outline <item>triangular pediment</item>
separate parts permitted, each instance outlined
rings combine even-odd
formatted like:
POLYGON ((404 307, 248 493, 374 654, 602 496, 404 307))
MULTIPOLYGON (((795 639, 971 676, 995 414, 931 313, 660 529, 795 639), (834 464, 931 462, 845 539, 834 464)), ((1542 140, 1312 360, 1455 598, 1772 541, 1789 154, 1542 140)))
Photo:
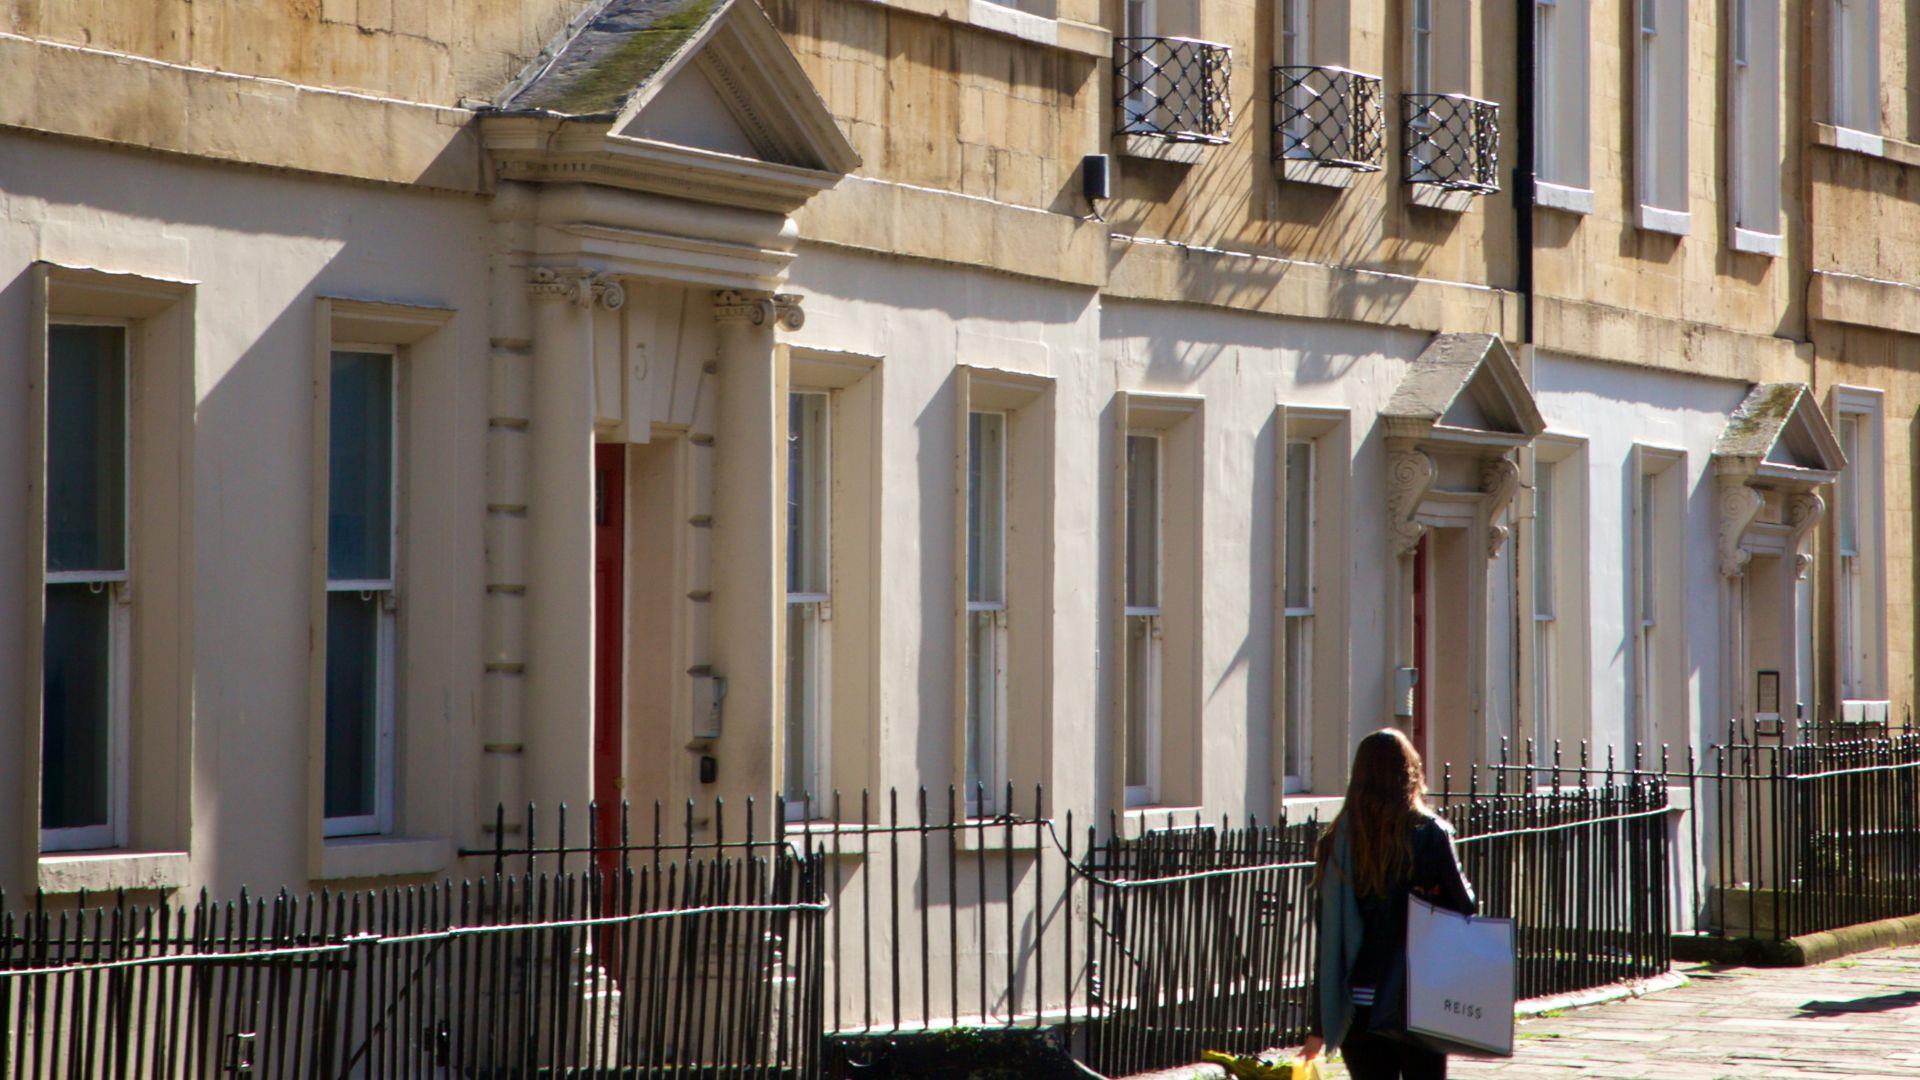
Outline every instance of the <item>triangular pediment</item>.
POLYGON ((603 133, 610 140, 684 148, 842 176, 858 166, 859 158, 776 27, 753 0, 598 0, 501 94, 496 115, 562 117, 603 133))
POLYGON ((1828 481, 1846 466, 1845 456, 1827 420, 1814 401, 1810 389, 1802 383, 1757 384, 1735 410, 1714 451, 1724 467, 1775 479, 1819 483, 1828 481))
POLYGON ((1464 438, 1486 437, 1497 442, 1528 442, 1546 427, 1535 401, 1509 351, 1497 336, 1486 334, 1440 334, 1422 352, 1395 391, 1384 413, 1407 435, 1450 434, 1464 438))

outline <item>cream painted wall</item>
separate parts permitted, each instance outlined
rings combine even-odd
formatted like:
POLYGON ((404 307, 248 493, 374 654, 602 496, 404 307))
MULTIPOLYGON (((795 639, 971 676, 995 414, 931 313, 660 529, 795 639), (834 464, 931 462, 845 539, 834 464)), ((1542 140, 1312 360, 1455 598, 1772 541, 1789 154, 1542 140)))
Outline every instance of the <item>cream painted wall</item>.
MULTIPOLYGON (((0 474, 27 476, 24 398, 29 330, 28 267, 35 259, 198 282, 194 381, 196 440, 191 489, 194 545, 191 634, 196 667, 192 794, 193 861, 189 884, 226 896, 243 884, 305 883, 306 792, 310 446, 315 297, 333 295, 450 307, 458 312, 441 332, 453 338, 410 370, 414 425, 409 431, 402 619, 414 632, 401 645, 407 675, 401 725, 434 735, 432 760, 405 761, 402 819, 443 833, 472 821, 473 719, 479 656, 481 434, 485 427, 485 210, 477 201, 245 172, 10 135, 0 138, 0 341, 0 433, 0 474)), ((8 585, 0 599, 0 692, 11 725, 28 688, 18 589, 28 576, 24 502, 0 501, 0 545, 8 585)), ((11 891, 32 880, 32 863, 15 830, 5 830, 4 882, 11 891)), ((0 784, 23 783, 10 754, 0 784)))
POLYGON ((1651 371, 1537 352, 1534 385, 1549 432, 1587 439, 1588 579, 1593 740, 1596 746, 1620 746, 1630 692, 1632 556, 1633 447, 1637 444, 1684 451, 1688 728, 1695 742, 1707 741, 1724 720, 1720 700, 1720 584, 1715 553, 1715 508, 1711 488, 1712 451, 1732 411, 1747 394, 1747 384, 1651 371))
MULTIPOLYGON (((1364 733, 1388 713, 1389 610, 1384 449, 1373 419, 1425 341, 1425 336, 1353 324, 1286 322, 1195 307, 1098 302, 1094 294, 805 245, 791 277, 809 315, 794 345, 878 355, 885 371, 880 581, 880 785, 944 784, 949 774, 954 659, 951 576, 957 552, 951 457, 958 436, 951 399, 958 363, 1020 371, 1054 379, 1053 740, 1049 769, 1054 806, 1106 809, 1111 777, 1112 660, 1104 655, 1113 612, 1107 569, 1119 553, 1107 523, 1116 463, 1109 460, 1115 396, 1119 390, 1204 397, 1203 648, 1199 669, 1204 807, 1208 813, 1266 812, 1271 708, 1274 471, 1277 403, 1351 408, 1352 629, 1351 710, 1354 731, 1364 733)), ((1342 777, 1350 744, 1345 737, 1315 746, 1342 777)))

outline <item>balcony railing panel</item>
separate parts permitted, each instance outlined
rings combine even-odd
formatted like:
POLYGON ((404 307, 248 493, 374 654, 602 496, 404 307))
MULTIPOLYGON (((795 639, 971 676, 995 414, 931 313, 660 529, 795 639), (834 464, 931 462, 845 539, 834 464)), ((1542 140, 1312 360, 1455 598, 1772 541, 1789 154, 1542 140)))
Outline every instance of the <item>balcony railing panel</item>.
POLYGON ((1383 126, 1380 78, 1332 66, 1280 66, 1273 69, 1274 153, 1276 160, 1307 161, 1333 167, 1369 172, 1380 170, 1383 152, 1383 126))
POLYGON ((1434 185, 1447 190, 1484 194, 1499 191, 1499 105, 1460 94, 1402 94, 1406 176, 1408 183, 1434 185))
POLYGON ((1150 136, 1182 142, 1226 143, 1230 134, 1232 117, 1229 94, 1230 48, 1221 44, 1177 37, 1124 37, 1115 39, 1116 112, 1120 134, 1150 136))

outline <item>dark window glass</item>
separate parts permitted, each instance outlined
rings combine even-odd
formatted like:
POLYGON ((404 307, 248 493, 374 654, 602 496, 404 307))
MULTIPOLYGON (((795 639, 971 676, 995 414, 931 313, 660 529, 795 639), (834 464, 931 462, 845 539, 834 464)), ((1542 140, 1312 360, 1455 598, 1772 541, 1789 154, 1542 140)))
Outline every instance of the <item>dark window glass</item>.
POLYGON ((111 587, 80 583, 47 586, 44 621, 43 720, 41 827, 59 829, 107 825, 110 821, 110 723, 112 687, 110 681, 110 622, 114 600, 111 587))
POLYGON ((49 327, 47 405, 46 569, 50 571, 117 571, 125 569, 126 447, 126 363, 124 327, 56 325, 49 327))
POLYGON ((393 393, 393 358, 390 354, 341 351, 332 355, 329 454, 328 576, 334 580, 386 580, 392 577, 393 393))
POLYGON ((378 688, 380 595, 348 591, 327 594, 325 814, 328 818, 373 816, 377 808, 379 716, 378 688))

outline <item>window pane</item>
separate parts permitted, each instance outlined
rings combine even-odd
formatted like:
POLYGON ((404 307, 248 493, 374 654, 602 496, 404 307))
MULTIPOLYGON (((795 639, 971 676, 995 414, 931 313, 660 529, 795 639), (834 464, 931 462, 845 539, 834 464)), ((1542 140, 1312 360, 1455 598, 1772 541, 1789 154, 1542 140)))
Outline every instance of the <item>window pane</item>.
POLYGON ((817 644, 814 635, 817 624, 814 604, 787 604, 787 629, 786 713, 783 792, 789 801, 797 803, 809 796, 818 798, 825 793, 814 791, 815 725, 818 721, 813 710, 817 644))
POLYGON ((1840 551, 1842 555, 1857 553, 1860 492, 1859 478, 1868 464, 1860 458, 1860 422, 1857 415, 1843 414, 1840 419, 1839 440, 1849 465, 1840 473, 1836 487, 1836 518, 1840 551))
POLYGON ((329 422, 329 578, 336 580, 389 580, 392 576, 391 554, 393 475, 393 358, 390 354, 338 351, 332 354, 331 395, 329 422))
POLYGON ((1556 465, 1537 461, 1535 469, 1535 540, 1534 563, 1535 615, 1551 618, 1556 612, 1555 485, 1556 465))
POLYGON ((1125 784, 1130 787, 1151 787, 1148 757, 1151 738, 1150 727, 1157 710, 1152 700, 1158 684, 1157 655, 1152 637, 1152 618, 1147 616, 1127 617, 1127 666, 1125 754, 1125 784))
POLYGON ((1155 436, 1128 435, 1127 445, 1126 605, 1136 607, 1157 607, 1159 603, 1158 580, 1160 552, 1159 462, 1160 442, 1155 436))
POLYGON ((788 521, 788 591, 794 593, 824 593, 829 590, 828 533, 830 508, 828 497, 827 395, 818 393, 793 393, 789 400, 788 521))
POLYGON ((328 593, 326 675, 325 816, 331 818, 372 816, 377 810, 379 739, 380 735, 379 628, 381 595, 354 591, 328 593))
POLYGON ((992 806, 1000 783, 997 772, 999 683, 999 643, 996 612, 981 611, 969 614, 966 788, 969 801, 975 799, 980 786, 984 786, 985 806, 992 806))
POLYGON ((110 823, 111 702, 112 698, 110 622, 114 600, 110 589, 84 584, 66 584, 47 587, 44 634, 42 828, 54 829, 104 825, 110 823))
POLYGON ((1640 601, 1642 622, 1649 624, 1655 621, 1657 592, 1656 503, 1657 477, 1650 473, 1641 477, 1639 536, 1640 543, 1639 560, 1641 594, 1640 601))
POLYGON ((1287 444, 1285 464, 1285 607, 1294 610, 1309 609, 1312 604, 1311 582, 1313 469, 1313 447, 1312 443, 1296 442, 1287 444))
POLYGON ((120 326, 49 326, 47 398, 46 568, 51 571, 125 570, 126 484, 127 455, 125 330, 120 326))
POLYGON ((1004 543, 1005 529, 1004 452, 1004 418, 1003 414, 974 412, 969 417, 968 502, 968 599, 977 602, 1000 602, 1004 600, 1004 543))
POLYGON ((1285 619, 1286 646, 1285 655, 1284 736, 1284 771, 1286 776, 1304 779, 1309 775, 1308 738, 1312 702, 1311 637, 1312 620, 1310 616, 1293 616, 1285 619))

